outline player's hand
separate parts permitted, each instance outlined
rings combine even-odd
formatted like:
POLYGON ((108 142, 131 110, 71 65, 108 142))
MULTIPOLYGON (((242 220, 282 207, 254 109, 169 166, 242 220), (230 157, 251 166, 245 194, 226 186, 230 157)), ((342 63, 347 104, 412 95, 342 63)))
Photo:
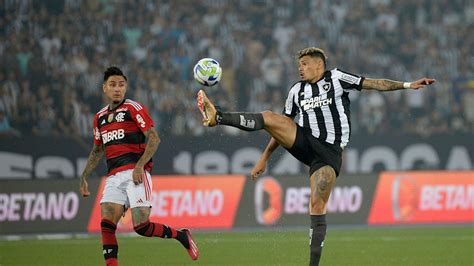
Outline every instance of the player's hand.
POLYGON ((413 89, 417 90, 418 89, 423 88, 428 85, 432 84, 437 81, 435 79, 427 78, 423 78, 421 79, 420 79, 411 83, 410 88, 413 89))
POLYGON ((82 178, 81 177, 80 186, 80 192, 83 197, 87 197, 91 194, 90 193, 88 189, 88 184, 86 180, 82 178))
POLYGON ((264 160, 259 160, 254 167, 251 172, 251 176, 254 181, 265 171, 266 167, 266 161, 264 160))
POLYGON ((143 167, 137 166, 136 166, 133 171, 132 175, 134 184, 137 185, 143 182, 144 171, 143 167))

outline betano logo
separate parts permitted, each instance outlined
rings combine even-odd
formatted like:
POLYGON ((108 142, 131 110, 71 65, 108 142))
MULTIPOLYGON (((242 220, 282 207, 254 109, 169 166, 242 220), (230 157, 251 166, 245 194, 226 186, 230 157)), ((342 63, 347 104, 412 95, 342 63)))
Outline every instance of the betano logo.
MULTIPOLYGON (((150 220, 172 225, 176 227, 199 228, 232 228, 237 211, 245 180, 245 176, 241 175, 231 175, 227 176, 214 176, 210 177, 198 176, 153 176, 152 182, 155 186, 152 192, 152 206, 150 220)), ((92 216, 89 222, 88 230, 91 232, 100 232, 100 205, 101 193, 98 192, 92 216)), ((118 225, 118 230, 130 232, 133 231, 131 216, 128 212, 118 225)), ((105 179, 103 179, 98 191, 102 191, 105 185, 105 179)))
POLYGON ((76 217, 79 207, 79 198, 75 192, 69 191, 71 192, 51 192, 47 193, 43 192, 13 193, 0 193, 0 222, 13 221, 39 221, 70 220, 76 217))
POLYGON ((453 172, 434 171, 432 172, 389 172, 381 174, 372 205, 372 207, 369 217, 369 224, 413 223, 434 223, 457 222, 470 222, 474 221, 474 184, 472 184, 474 173, 473 171, 453 172))
POLYGON ((271 177, 265 177, 258 180, 255 186, 255 209, 257 222, 260 224, 270 225, 275 223, 280 219, 282 212, 282 189, 278 181, 271 177))

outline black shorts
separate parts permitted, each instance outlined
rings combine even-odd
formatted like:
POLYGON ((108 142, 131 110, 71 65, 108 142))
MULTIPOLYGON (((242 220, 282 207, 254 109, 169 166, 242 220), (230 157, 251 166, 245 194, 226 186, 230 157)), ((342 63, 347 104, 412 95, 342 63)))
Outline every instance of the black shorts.
POLYGON ((342 162, 342 148, 336 144, 331 144, 312 136, 310 128, 303 128, 296 124, 297 130, 295 142, 291 148, 286 150, 297 159, 311 168, 309 172, 310 176, 316 171, 322 167, 328 165, 334 169, 337 177, 339 174, 342 162))

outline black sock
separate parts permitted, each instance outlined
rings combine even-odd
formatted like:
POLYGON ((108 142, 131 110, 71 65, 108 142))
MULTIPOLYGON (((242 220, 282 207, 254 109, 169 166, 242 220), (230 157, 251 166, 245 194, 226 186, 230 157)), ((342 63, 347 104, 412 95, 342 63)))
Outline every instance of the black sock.
POLYGON ((224 112, 218 111, 216 119, 218 124, 231 126, 236 127, 242 130, 249 131, 254 131, 263 129, 264 125, 264 121, 262 113, 256 113, 234 112, 224 112))
POLYGON ((310 266, 319 265, 320 258, 322 253, 322 249, 324 244, 324 240, 326 233, 326 218, 325 220, 326 214, 322 215, 311 215, 311 219, 310 240, 310 266))

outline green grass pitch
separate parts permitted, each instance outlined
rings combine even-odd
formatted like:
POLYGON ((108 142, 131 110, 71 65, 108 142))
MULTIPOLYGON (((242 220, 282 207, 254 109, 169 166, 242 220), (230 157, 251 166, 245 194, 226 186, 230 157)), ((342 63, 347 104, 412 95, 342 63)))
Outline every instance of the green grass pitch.
MULTIPOLYGON (((342 229, 329 229, 326 238, 321 265, 474 265, 474 226, 462 227, 431 227, 342 229)), ((200 258, 195 262, 191 261, 187 253, 177 241, 166 239, 118 236, 119 246, 119 260, 121 266, 134 265, 292 265, 307 265, 309 254, 307 231, 213 232, 196 232, 194 237, 200 249, 200 258)), ((98 236, 81 239, 0 241, 0 265, 103 265, 100 240, 98 236)))

